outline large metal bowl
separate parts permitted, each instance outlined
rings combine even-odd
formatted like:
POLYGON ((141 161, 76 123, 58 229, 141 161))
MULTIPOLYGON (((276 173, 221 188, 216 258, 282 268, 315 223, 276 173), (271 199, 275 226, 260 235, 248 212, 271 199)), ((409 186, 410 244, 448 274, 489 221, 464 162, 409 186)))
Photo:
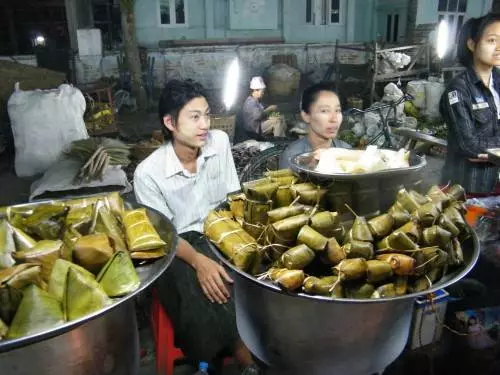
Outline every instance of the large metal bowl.
POLYGON ((316 172, 315 168, 318 162, 311 153, 306 153, 290 158, 290 168, 304 181, 311 181, 324 187, 328 190, 326 194, 327 209, 341 213, 347 213, 346 204, 353 208, 359 215, 372 216, 389 208, 398 190, 404 186, 408 189, 420 190, 422 182, 421 172, 426 165, 425 156, 420 156, 410 151, 409 167, 368 173, 350 174, 346 173, 326 174, 316 172))
POLYGON ((253 354, 266 363, 278 374, 318 374, 366 375, 380 372, 397 358, 403 350, 407 342, 416 298, 453 284, 465 276, 474 266, 479 256, 479 242, 477 236, 474 232, 472 236, 463 246, 466 265, 450 273, 428 290, 399 297, 361 300, 353 299, 337 299, 284 292, 277 286, 258 279, 238 269, 224 257, 220 251, 211 243, 211 249, 223 263, 233 271, 237 325, 240 336, 253 354))
MULTIPOLYGON (((168 267, 174 258, 178 237, 174 226, 165 216, 146 206, 149 218, 157 230, 160 236, 167 244, 165 250, 167 255, 153 262, 135 267, 142 283, 138 289, 124 297, 115 299, 113 304, 94 313, 49 330, 12 340, 0 341, 0 374, 19 375, 56 375, 63 374, 82 375, 91 374, 95 375, 106 374, 137 374, 139 359, 139 349, 137 325, 135 313, 134 297, 150 286, 168 267)), ((125 201, 126 208, 137 208, 142 206, 134 202, 125 201)), ((14 207, 33 206, 32 203, 14 207)))

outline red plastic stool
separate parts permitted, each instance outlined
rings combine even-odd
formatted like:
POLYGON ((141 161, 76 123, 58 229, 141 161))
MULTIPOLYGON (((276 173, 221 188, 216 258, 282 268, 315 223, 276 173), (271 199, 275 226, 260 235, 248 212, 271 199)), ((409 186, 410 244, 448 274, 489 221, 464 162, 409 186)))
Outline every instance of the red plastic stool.
MULTIPOLYGON (((177 360, 184 359, 185 356, 181 349, 175 346, 175 335, 173 325, 170 319, 163 308, 158 298, 157 289, 152 290, 151 322, 153 334, 155 342, 156 360, 156 366, 157 374, 173 375, 175 362, 177 360)), ((223 361, 223 366, 233 363, 233 357, 225 357, 223 361)))
POLYGON ((158 298, 157 289, 152 289, 153 299, 151 309, 151 323, 155 342, 156 360, 156 366, 157 374, 174 375, 174 369, 175 361, 185 357, 181 349, 175 347, 175 337, 173 325, 170 319, 164 310, 158 298))

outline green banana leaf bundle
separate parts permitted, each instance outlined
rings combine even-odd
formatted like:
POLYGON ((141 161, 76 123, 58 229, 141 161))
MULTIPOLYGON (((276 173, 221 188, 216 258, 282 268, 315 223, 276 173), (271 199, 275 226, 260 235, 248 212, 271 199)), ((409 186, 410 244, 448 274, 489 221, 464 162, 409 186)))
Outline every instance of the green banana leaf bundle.
MULTIPOLYGON (((308 181, 303 181, 288 170, 266 171, 263 178, 243 183, 243 192, 237 194, 239 202, 244 202, 242 220, 234 220, 234 212, 225 218, 211 211, 205 223, 205 234, 234 265, 251 275, 276 284, 286 291, 335 298, 391 298, 430 288, 450 271, 463 266, 467 249, 461 245, 471 231, 464 218, 465 211, 463 189, 459 186, 442 189, 436 186, 430 188, 426 194, 402 188, 398 191, 389 209, 369 218, 358 215, 335 193, 321 185, 308 181), (335 212, 328 211, 326 207, 334 201, 337 207, 345 206, 347 210, 335 212), (252 240, 245 241, 237 237, 244 233, 250 233, 252 240), (355 216, 351 220, 348 211, 355 216), (224 228, 226 221, 232 224, 224 228), (220 225, 221 230, 213 230, 220 225)), ((234 198, 228 202, 231 208, 234 198)))
POLYGON ((14 254, 16 261, 23 263, 30 263, 39 264, 41 267, 41 276, 44 281, 47 282, 49 278, 56 260, 60 258, 62 254, 61 252, 63 244, 63 241, 59 240, 40 240, 33 248, 23 251, 19 251, 14 254))
POLYGON ((140 288, 140 280, 132 260, 149 260, 165 256, 165 243, 160 237, 148 217, 145 209, 125 211, 123 201, 118 192, 81 199, 40 203, 0 208, 0 339, 13 339, 52 329, 66 322, 84 317, 100 310, 113 302, 113 298, 125 296, 140 288))
POLYGON ((13 266, 15 263, 13 255, 16 249, 12 231, 11 227, 5 218, 0 221, 0 269, 7 268, 13 266))
POLYGON ((6 336, 9 328, 8 327, 4 321, 0 318, 0 341, 6 336))
POLYGON ((217 245, 224 255, 234 263, 236 267, 242 270, 248 270, 252 266, 258 250, 258 246, 255 239, 249 234, 235 221, 227 217, 216 211, 211 211, 208 215, 204 223, 204 232, 208 239, 217 245))
POLYGON ((97 280, 108 296, 113 297, 120 297, 128 294, 136 290, 140 285, 140 281, 129 254, 124 251, 117 251, 109 261, 105 265, 97 277, 97 280))
POLYGON ((9 340, 45 331, 61 325, 65 323, 64 315, 59 302, 54 296, 32 284, 24 289, 23 296, 6 336, 9 340))
POLYGON ((124 211, 122 215, 122 222, 125 229, 128 247, 131 252, 138 251, 145 251, 154 249, 166 245, 166 244, 160 237, 158 233, 149 219, 145 208, 142 208, 133 210, 124 211))
POLYGON ((290 249, 284 252, 281 256, 281 261, 284 267, 291 270, 294 269, 303 269, 313 261, 315 257, 315 252, 312 250, 305 244, 301 244, 290 249))
POLYGON ((255 224, 266 225, 268 221, 268 213, 272 207, 272 201, 268 201, 264 202, 257 200, 250 199, 246 199, 244 207, 244 221, 251 224, 255 224))
POLYGON ((75 262, 92 273, 97 274, 112 256, 114 251, 107 235, 99 233, 95 234, 83 236, 76 241, 73 252, 73 258, 75 262))
POLYGON ((311 217, 311 228, 312 228, 324 236, 329 238, 334 236, 336 230, 340 224, 340 218, 337 212, 324 211, 318 212, 311 217))
POLYGON ((291 185, 280 185, 277 190, 274 201, 274 206, 277 207, 284 207, 288 206, 293 203, 294 198, 291 189, 290 190, 291 185))

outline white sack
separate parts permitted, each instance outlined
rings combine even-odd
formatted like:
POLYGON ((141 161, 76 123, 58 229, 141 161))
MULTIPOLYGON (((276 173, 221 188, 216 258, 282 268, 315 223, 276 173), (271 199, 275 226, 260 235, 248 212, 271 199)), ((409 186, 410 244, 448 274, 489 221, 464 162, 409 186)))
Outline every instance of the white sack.
POLYGON ((64 84, 53 90, 22 91, 17 83, 15 89, 8 102, 8 111, 11 123, 15 146, 15 166, 16 174, 20 177, 32 176, 44 172, 60 158, 62 151, 74 141, 80 139, 89 138, 83 118, 86 106, 84 97, 80 90, 70 85, 64 84))

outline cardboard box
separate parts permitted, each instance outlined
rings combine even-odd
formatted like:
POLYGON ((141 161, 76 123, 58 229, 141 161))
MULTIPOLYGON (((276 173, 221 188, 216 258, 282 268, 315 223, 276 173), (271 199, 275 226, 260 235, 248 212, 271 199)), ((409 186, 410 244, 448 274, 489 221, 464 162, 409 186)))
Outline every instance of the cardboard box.
POLYGON ((449 294, 443 289, 435 292, 434 303, 433 305, 426 297, 419 297, 416 302, 416 306, 413 317, 411 335, 410 348, 415 349, 429 344, 440 339, 442 332, 442 323, 444 322, 449 294))

